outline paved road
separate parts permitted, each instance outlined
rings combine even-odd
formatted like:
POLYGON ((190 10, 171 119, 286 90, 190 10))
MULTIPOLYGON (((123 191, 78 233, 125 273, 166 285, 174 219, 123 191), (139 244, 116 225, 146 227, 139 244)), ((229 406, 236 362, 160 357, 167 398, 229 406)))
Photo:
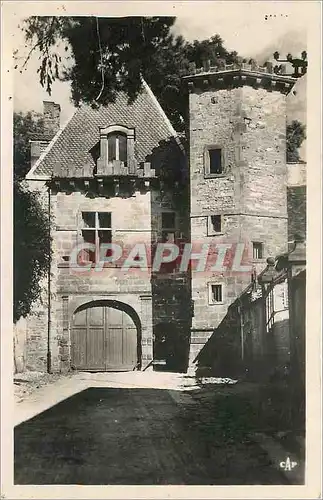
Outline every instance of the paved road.
POLYGON ((77 484, 150 485, 175 484, 179 485, 260 484, 284 484, 285 480, 270 464, 267 456, 258 445, 249 440, 247 433, 247 416, 241 417, 235 403, 226 399, 215 407, 210 408, 185 393, 170 390, 143 388, 139 389, 95 387, 87 389, 69 398, 30 420, 19 425, 15 430, 15 484, 77 484))

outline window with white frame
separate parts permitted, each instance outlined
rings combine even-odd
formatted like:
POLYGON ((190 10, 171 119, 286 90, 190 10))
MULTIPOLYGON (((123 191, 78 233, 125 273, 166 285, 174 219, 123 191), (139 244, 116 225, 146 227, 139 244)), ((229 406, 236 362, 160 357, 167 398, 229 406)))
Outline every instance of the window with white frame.
POLYGON ((216 235, 222 233, 222 216, 220 215, 209 215, 207 221, 207 232, 208 236, 216 235))
POLYGON ((223 292, 224 294, 223 284, 221 283, 210 283, 208 284, 209 290, 208 288, 209 296, 209 304, 219 304, 223 303, 224 299, 223 292))
MULTIPOLYGON (((109 244, 112 240, 112 231, 111 212, 82 212, 81 225, 81 231, 84 244, 85 243, 89 243, 89 245, 94 245, 94 249, 85 249, 82 254, 83 260, 89 261, 94 263, 99 262, 102 257, 100 254, 100 249, 102 244, 109 244)), ((109 252, 107 249, 107 256, 109 252)))

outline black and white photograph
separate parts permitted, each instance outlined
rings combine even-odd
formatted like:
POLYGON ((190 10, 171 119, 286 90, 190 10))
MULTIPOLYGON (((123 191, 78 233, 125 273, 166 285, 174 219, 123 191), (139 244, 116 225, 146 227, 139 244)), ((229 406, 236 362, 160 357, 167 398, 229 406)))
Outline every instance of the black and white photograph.
POLYGON ((321 2, 212 1, 178 2, 13 2, 2 3, 2 138, 1 181, 2 411, 2 498, 321 498, 321 237, 321 13, 321 2))

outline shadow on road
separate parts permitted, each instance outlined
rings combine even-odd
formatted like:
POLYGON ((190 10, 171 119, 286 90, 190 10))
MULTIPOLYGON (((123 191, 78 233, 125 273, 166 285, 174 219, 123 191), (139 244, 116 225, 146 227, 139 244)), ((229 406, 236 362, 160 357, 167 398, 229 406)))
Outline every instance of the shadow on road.
POLYGON ((244 408, 224 397, 210 406, 197 401, 189 395, 177 391, 158 389, 89 388, 63 401, 37 416, 15 428, 15 484, 149 485, 170 484, 184 485, 257 484, 286 484, 286 479, 271 466, 266 453, 248 438, 250 427, 249 417, 244 408))

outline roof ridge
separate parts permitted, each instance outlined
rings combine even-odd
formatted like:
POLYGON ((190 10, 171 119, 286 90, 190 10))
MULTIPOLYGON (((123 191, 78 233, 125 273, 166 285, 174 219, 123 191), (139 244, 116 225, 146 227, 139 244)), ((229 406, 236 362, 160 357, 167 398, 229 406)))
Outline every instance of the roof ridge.
POLYGON ((57 132, 48 145, 41 154, 35 163, 26 175, 26 180, 49 180, 51 176, 45 175, 37 175, 35 176, 33 175, 35 171, 38 167, 44 158, 49 152, 57 141, 60 136, 66 128, 69 123, 76 113, 77 113, 78 109, 76 109, 71 115, 65 123, 57 132))

